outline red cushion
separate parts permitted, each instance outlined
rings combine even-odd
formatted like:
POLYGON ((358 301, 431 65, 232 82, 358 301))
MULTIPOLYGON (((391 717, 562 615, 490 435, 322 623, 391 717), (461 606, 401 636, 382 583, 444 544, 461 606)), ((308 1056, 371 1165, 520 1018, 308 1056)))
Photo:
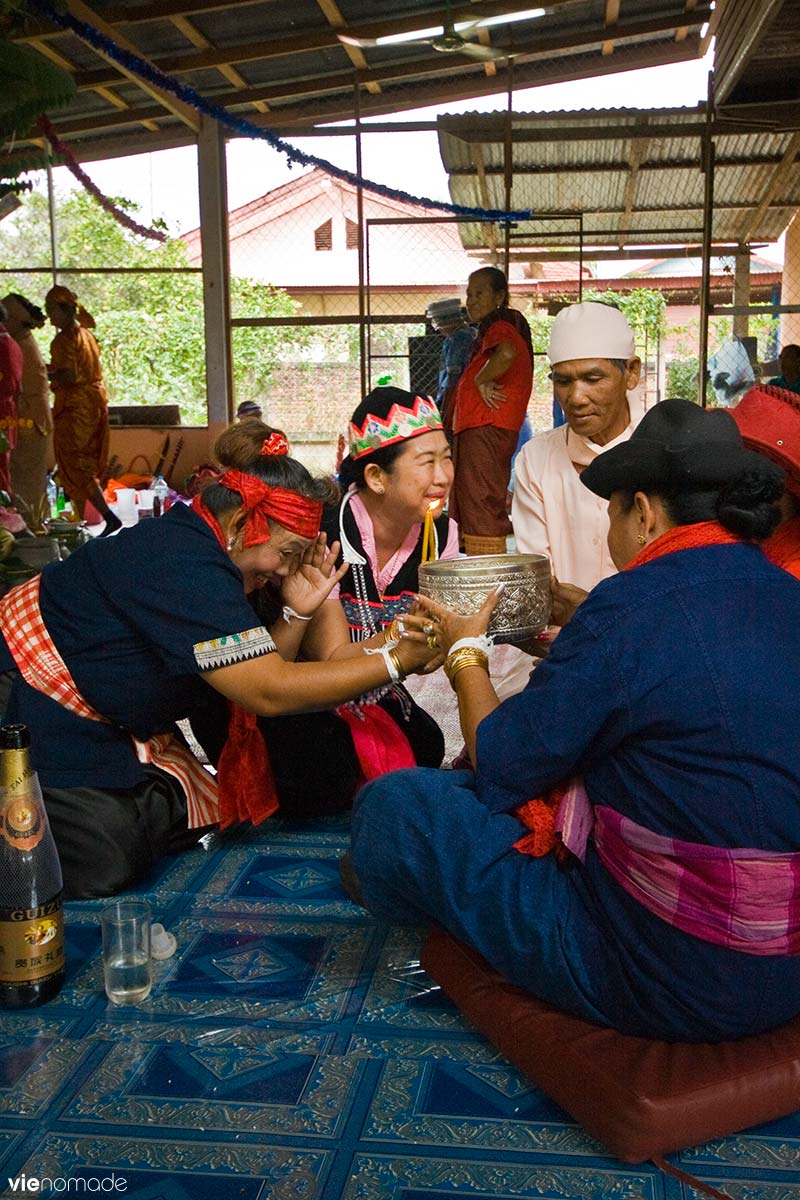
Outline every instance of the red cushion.
POLYGON ((624 1035, 565 1014, 502 979, 479 955, 439 929, 428 934, 421 964, 471 1022, 511 1061, 621 1160, 634 1164, 783 1116, 800 1108, 800 1018, 768 1033, 718 1045, 669 1043, 624 1035))

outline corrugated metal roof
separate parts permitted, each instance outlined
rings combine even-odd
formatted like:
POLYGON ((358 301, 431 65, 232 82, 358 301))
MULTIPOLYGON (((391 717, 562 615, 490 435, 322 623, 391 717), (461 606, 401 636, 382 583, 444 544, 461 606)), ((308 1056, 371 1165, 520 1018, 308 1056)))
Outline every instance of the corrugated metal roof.
MULTIPOLYGON (((512 114, 512 182, 509 208, 536 212, 537 220, 518 223, 512 239, 550 247, 560 231, 573 246, 579 237, 575 218, 582 218, 584 239, 608 243, 685 243, 698 238, 703 226, 704 176, 701 167, 701 139, 706 126, 705 108, 644 111, 624 109, 512 114), (563 220, 563 214, 574 214, 572 221, 563 220)), ((780 236, 800 203, 800 161, 793 161, 796 137, 788 132, 732 133, 717 123, 713 137, 716 154, 712 238, 717 242, 774 241, 780 236)), ((438 120, 440 153, 449 176, 451 198, 459 204, 506 208, 504 160, 508 121, 506 114, 471 113, 438 120)), ((473 250, 486 245, 486 232, 475 224, 460 226, 464 246, 473 250)))

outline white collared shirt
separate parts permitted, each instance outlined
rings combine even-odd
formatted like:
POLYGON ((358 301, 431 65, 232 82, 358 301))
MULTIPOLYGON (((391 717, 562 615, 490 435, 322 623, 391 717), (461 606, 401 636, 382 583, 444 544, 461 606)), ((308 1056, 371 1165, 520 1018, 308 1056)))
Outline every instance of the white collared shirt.
POLYGON ((640 397, 633 392, 629 396, 630 423, 618 437, 601 446, 577 434, 567 425, 537 435, 524 446, 516 460, 516 481, 512 510, 512 521, 517 547, 520 552, 547 554, 555 576, 561 582, 570 583, 589 591, 602 579, 616 573, 607 545, 608 522, 607 501, 595 495, 580 482, 580 472, 600 454, 627 440, 644 414, 640 397))

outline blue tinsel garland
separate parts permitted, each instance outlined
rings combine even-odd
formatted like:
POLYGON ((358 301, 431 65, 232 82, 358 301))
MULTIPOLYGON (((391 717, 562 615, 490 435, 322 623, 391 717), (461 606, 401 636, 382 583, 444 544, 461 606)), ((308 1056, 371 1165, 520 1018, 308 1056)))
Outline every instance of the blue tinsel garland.
POLYGON ((87 43, 127 69, 174 96, 197 111, 215 120, 240 136, 265 141, 293 163, 320 168, 331 176, 379 195, 415 206, 438 210, 481 221, 512 221, 529 219, 533 215, 532 210, 509 211, 477 208, 424 198, 364 178, 316 156, 305 153, 266 129, 262 129, 243 118, 236 117, 221 106, 205 98, 189 86, 166 74, 153 65, 121 47, 94 27, 54 8, 45 0, 30 0, 32 5, 59 27, 71 30, 87 43))

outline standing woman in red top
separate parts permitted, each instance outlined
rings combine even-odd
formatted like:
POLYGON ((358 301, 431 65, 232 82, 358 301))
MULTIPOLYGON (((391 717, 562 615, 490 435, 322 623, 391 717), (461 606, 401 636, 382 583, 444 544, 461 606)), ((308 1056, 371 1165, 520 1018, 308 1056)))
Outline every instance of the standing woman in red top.
POLYGON ((532 388, 533 358, 530 329, 523 315, 510 307, 506 275, 496 267, 484 267, 472 273, 467 282, 466 305, 470 320, 478 325, 474 353, 459 382, 452 411, 455 478, 450 504, 450 516, 459 524, 466 553, 470 555, 504 553, 511 525, 505 505, 511 465, 532 388))

